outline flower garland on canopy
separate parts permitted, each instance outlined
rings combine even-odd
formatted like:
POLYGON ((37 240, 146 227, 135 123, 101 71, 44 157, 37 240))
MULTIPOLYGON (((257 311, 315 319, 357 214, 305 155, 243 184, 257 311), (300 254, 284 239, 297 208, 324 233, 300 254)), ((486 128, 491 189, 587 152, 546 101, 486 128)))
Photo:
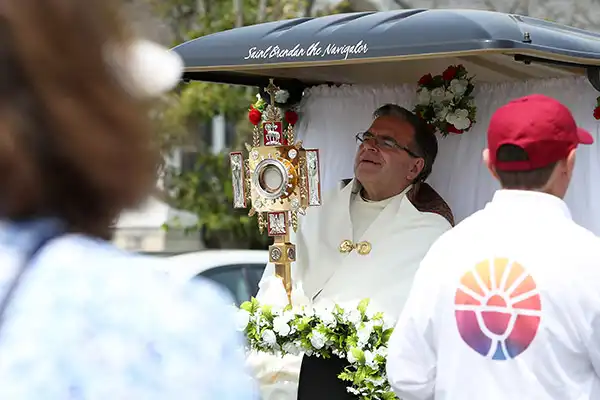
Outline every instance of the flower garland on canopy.
MULTIPOLYGON (((284 118, 287 123, 291 125, 295 125, 299 118, 297 113, 294 109, 295 104, 300 100, 296 98, 291 98, 289 91, 280 89, 276 92, 274 101, 276 106, 284 110, 284 118)), ((269 95, 263 91, 262 91, 256 95, 257 101, 250 105, 248 112, 248 119, 255 126, 262 122, 264 110, 269 103, 269 95)))
POLYGON ((451 133, 458 134, 469 131, 476 121, 476 108, 474 98, 472 94, 474 87, 472 82, 473 77, 469 76, 467 71, 463 65, 451 65, 440 75, 433 76, 428 73, 419 79, 417 93, 417 104, 414 108, 413 112, 429 124, 432 128, 441 133, 444 137, 451 133))
POLYGON ((363 300, 354 308, 344 309, 338 305, 333 304, 319 308, 291 306, 280 308, 260 304, 254 297, 251 301, 243 303, 238 311, 238 329, 244 332, 247 339, 248 350, 263 352, 279 356, 303 354, 326 358, 336 356, 347 360, 351 364, 338 376, 341 380, 349 382, 348 391, 366 400, 392 400, 397 398, 388 383, 385 371, 388 341, 393 331, 393 327, 384 317, 383 313, 376 313, 369 309, 369 300, 363 300))

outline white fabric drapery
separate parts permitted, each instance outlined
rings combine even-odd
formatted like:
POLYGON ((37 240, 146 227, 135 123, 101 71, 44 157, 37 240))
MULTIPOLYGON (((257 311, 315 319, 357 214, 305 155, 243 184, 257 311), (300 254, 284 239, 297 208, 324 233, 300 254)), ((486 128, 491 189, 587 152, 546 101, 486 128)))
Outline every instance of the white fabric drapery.
MULTIPOLYGON (((496 84, 476 83, 475 96, 477 108, 477 123, 470 131, 461 135, 452 135, 445 138, 439 137, 439 152, 429 182, 450 205, 458 222, 483 207, 499 187, 482 163, 482 152, 486 145, 486 131, 491 116, 497 108, 514 98, 536 93, 552 96, 567 105, 572 111, 578 124, 589 131, 594 136, 596 143, 590 146, 581 146, 577 151, 576 167, 571 185, 565 199, 570 208, 575 221, 600 236, 600 146, 599 121, 594 120, 593 111, 598 94, 584 77, 577 77, 496 84)), ((416 85, 407 85, 392 87, 362 85, 331 87, 323 85, 307 90, 300 109, 300 121, 297 127, 297 137, 303 141, 304 148, 316 148, 320 149, 321 183, 323 192, 335 188, 340 180, 353 177, 353 162, 357 146, 355 140, 356 133, 367 129, 371 124, 373 110, 386 103, 394 103, 412 110, 416 100, 416 85)))

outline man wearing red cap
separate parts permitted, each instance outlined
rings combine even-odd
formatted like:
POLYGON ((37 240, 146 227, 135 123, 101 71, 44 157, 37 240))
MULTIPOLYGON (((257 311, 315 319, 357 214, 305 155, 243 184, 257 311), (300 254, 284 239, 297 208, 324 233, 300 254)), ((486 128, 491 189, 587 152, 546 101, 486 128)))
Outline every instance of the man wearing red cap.
POLYGON ((550 400, 600 399, 600 238, 574 223, 564 200, 574 168, 576 150, 579 144, 593 144, 592 135, 577 126, 569 110, 556 100, 540 95, 532 95, 512 101, 498 110, 492 117, 488 132, 488 147, 483 154, 487 167, 502 187, 484 209, 476 213, 445 234, 433 245, 421 264, 405 307, 389 343, 387 371, 389 381, 396 394, 404 400, 429 399, 462 400, 508 400, 521 399, 550 400))

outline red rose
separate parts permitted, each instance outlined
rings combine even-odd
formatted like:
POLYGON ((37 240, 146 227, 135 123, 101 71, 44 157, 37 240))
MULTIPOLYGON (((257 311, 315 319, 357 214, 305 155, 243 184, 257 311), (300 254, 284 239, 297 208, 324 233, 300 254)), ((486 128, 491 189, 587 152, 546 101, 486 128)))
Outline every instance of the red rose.
POLYGON ((600 120, 600 106, 598 107, 596 107, 593 112, 594 117, 596 120, 600 120))
POLYGON ((458 71, 458 68, 455 66, 450 66, 443 72, 442 76, 445 81, 450 81, 455 78, 456 75, 458 71))
POLYGON ((432 82, 433 80, 433 78, 431 74, 430 73, 425 75, 424 75, 419 79, 418 84, 421 85, 426 85, 432 82))
POLYGON ((458 130, 454 125, 448 123, 447 130, 449 133, 462 134, 463 132, 462 130, 458 130))
POLYGON ((295 125, 297 122, 299 118, 297 113, 293 111, 289 110, 285 112, 285 118, 289 125, 295 125))
POLYGON ((252 107, 248 114, 248 117, 250 121, 253 125, 257 125, 261 122, 262 118, 262 113, 258 110, 253 107, 252 107))

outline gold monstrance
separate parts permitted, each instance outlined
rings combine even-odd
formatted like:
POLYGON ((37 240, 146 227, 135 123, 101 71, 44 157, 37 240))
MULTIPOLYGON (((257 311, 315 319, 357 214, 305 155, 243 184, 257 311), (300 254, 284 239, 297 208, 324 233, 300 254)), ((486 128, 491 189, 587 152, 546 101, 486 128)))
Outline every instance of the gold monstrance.
POLYGON ((284 132, 282 112, 275 104, 276 93, 281 90, 271 80, 265 91, 269 94, 270 100, 262 114, 262 120, 254 126, 252 147, 247 143, 248 159, 244 160, 243 152, 234 152, 230 154, 233 188, 233 204, 235 208, 247 208, 251 202, 250 217, 258 212, 258 223, 261 234, 266 227, 268 235, 274 237, 274 242, 269 248, 269 259, 275 266, 276 275, 282 279, 290 305, 292 288, 291 265, 296 259, 296 247, 290 240, 290 227, 296 232, 298 227, 298 214, 304 215, 308 206, 321 206, 321 198, 319 168, 319 154, 317 149, 303 149, 301 140, 295 143, 293 124, 289 124, 284 132))

